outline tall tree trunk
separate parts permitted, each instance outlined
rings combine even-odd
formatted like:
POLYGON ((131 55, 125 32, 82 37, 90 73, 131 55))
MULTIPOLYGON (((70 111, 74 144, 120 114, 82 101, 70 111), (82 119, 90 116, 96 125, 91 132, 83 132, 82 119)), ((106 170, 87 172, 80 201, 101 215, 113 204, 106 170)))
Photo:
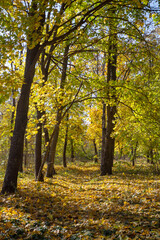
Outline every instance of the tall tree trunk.
POLYGON ((45 139, 45 144, 48 144, 49 142, 49 134, 48 130, 44 125, 43 131, 44 129, 45 139))
MULTIPOLYGON (((112 103, 107 104, 107 117, 105 145, 105 152, 104 161, 102 161, 104 168, 101 165, 101 175, 109 174, 110 176, 112 173, 113 161, 114 155, 114 151, 115 141, 114 137, 111 136, 113 132, 115 124, 114 121, 115 119, 116 107, 114 102, 116 99, 114 86, 110 86, 108 90, 108 98, 112 103)), ((109 42, 108 57, 107 76, 107 81, 108 85, 109 85, 111 81, 116 81, 116 75, 117 55, 117 39, 116 26, 112 25, 112 21, 109 24, 109 42)), ((112 10, 113 14, 116 12, 112 10)))
POLYGON ((25 138, 24 143, 25 147, 24 160, 24 166, 27 167, 28 159, 28 142, 27 138, 25 138))
POLYGON ((112 174, 113 161, 114 155, 114 151, 115 139, 111 137, 111 135, 113 132, 114 126, 115 126, 113 122, 114 120, 114 116, 116 112, 116 106, 111 107, 111 106, 108 105, 107 108, 107 123, 106 134, 105 151, 105 155, 106 169, 106 173, 110 175, 112 174))
MULTIPOLYGON (((8 192, 9 193, 13 193, 16 191, 17 187, 17 182, 18 172, 21 162, 22 164, 23 156, 24 138, 27 122, 28 109, 29 105, 29 97, 30 93, 31 85, 32 84, 35 72, 35 66, 38 60, 41 51, 40 50, 40 45, 38 42, 32 49, 28 47, 27 48, 24 77, 24 82, 22 86, 21 91, 20 97, 18 102, 17 107, 15 123, 10 149, 7 167, 3 184, 2 191, 0 192, 4 193, 8 192)), ((37 34, 37 35, 41 36, 42 30, 45 20, 45 15, 44 10, 38 14, 42 17, 39 21, 40 24, 38 29, 31 31, 27 37, 31 45, 33 42, 33 34, 37 34)), ((30 19, 34 19, 34 18, 37 13, 37 2, 38 1, 34 0, 31 3, 31 7, 29 13, 29 17, 30 19)))
MULTIPOLYGON (((45 140, 46 148, 46 150, 49 143, 50 140, 49 135, 49 134, 48 130, 45 126, 46 119, 43 124, 43 129, 45 136, 45 140)), ((49 160, 49 154, 46 161, 47 163, 49 160)), ((45 112, 43 112, 42 115, 45 115, 45 112)))
MULTIPOLYGON (((37 108, 37 121, 38 119, 37 127, 38 133, 37 131, 36 138, 35 153, 35 179, 37 179, 38 175, 42 160, 42 123, 40 122, 41 116, 42 118, 42 114, 37 108)), ((42 181, 44 180, 43 175, 42 173, 40 179, 42 181)))
POLYGON ((28 119, 27 118, 29 103, 29 97, 31 85, 33 81, 33 79, 35 72, 35 65, 38 59, 39 55, 39 44, 32 49, 27 49, 26 63, 25 68, 24 79, 24 83, 22 86, 21 92, 17 107, 15 123, 10 149, 8 162, 5 176, 2 189, 2 193, 14 193, 17 188, 17 182, 18 172, 20 165, 22 162, 23 156, 24 136, 28 119))
POLYGON ((63 153, 63 166, 66 167, 67 167, 66 154, 68 139, 68 124, 69 114, 67 114, 67 120, 66 118, 67 122, 66 130, 65 139, 63 153))
POLYGON ((132 147, 131 150, 131 156, 132 166, 135 166, 136 156, 137 149, 138 145, 138 141, 137 140, 135 147, 132 147))
MULTIPOLYGON (((14 95, 14 90, 12 90, 12 106, 14 107, 14 111, 12 111, 11 118, 11 133, 13 133, 13 129, 12 131, 14 123, 14 119, 15 111, 16 103, 14 95)), ((12 137, 11 138, 12 140, 12 137)))
MULTIPOLYGON (((54 129, 54 133, 51 145, 49 156, 47 168, 47 172, 46 177, 53 177, 53 174, 55 174, 54 164, 56 152, 56 148, 59 134, 59 129, 61 121, 62 115, 62 111, 61 107, 57 110, 56 123, 54 129)), ((60 89, 64 89, 66 77, 68 61, 69 44, 65 48, 63 60, 62 69, 61 81, 60 85, 60 89)))
POLYGON ((94 138, 93 142, 95 154, 94 159, 95 163, 98 163, 98 155, 97 146, 94 138))
POLYGON ((147 163, 150 163, 149 150, 147 153, 147 163))
POLYGON ((71 162, 74 162, 74 157, 75 159, 74 152, 74 148, 73 139, 71 137, 71 162))
POLYGON ((103 103, 103 107, 102 120, 102 143, 101 158, 101 176, 105 175, 106 173, 106 169, 105 154, 105 145, 106 129, 106 105, 107 104, 103 103))
POLYGON ((149 153, 150 155, 150 160, 151 164, 154 164, 153 157, 153 148, 151 148, 149 153))
POLYGON ((59 121, 56 125, 55 123, 54 129, 53 136, 50 149, 49 156, 47 163, 47 170, 46 177, 51 178, 52 178, 54 174, 56 174, 54 167, 55 158, 56 152, 56 148, 58 140, 59 132, 59 127, 60 123, 59 121))

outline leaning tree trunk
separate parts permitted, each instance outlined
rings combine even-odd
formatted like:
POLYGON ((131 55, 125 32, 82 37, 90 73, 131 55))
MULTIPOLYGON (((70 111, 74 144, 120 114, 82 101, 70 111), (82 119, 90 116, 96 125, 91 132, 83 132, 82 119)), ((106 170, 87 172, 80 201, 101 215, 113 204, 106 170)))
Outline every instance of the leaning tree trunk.
POLYGON ((58 140, 59 132, 59 124, 61 123, 57 123, 54 128, 53 136, 50 149, 49 156, 47 163, 47 170, 46 177, 51 178, 52 178, 55 173, 56 173, 54 168, 54 164, 56 152, 56 148, 58 140))
MULTIPOLYGON (((57 110, 56 123, 54 129, 53 137, 52 140, 50 149, 49 158, 47 164, 47 170, 46 177, 53 177, 53 174, 55 174, 54 164, 56 152, 56 148, 58 140, 59 133, 59 129, 61 121, 62 115, 62 107, 61 107, 57 110)), ((62 69, 61 81, 60 85, 60 89, 62 89, 63 91, 65 84, 67 70, 68 60, 69 45, 68 44, 65 48, 63 60, 62 69)))
MULTIPOLYGON (((11 143, 9 155, 7 167, 4 180, 2 189, 2 193, 14 193, 17 188, 17 183, 18 171, 23 159, 23 155, 24 139, 25 132, 28 118, 27 119, 28 112, 30 91, 34 76, 35 72, 35 66, 38 60, 41 51, 39 42, 31 49, 27 46, 26 60, 25 64, 24 81, 23 85, 22 85, 20 97, 17 106, 16 116, 14 129, 12 138, 11 143)), ((33 34, 40 37, 42 33, 45 20, 45 15, 44 10, 40 8, 38 11, 37 1, 33 0, 31 3, 31 7, 29 13, 29 19, 35 21, 37 24, 37 18, 36 20, 37 13, 42 17, 39 20, 39 26, 36 30, 34 29, 30 31, 27 37, 31 45, 33 44, 33 34)))
POLYGON ((39 53, 39 44, 32 49, 27 49, 26 64, 25 66, 24 83, 22 86, 21 93, 18 103, 17 107, 15 123, 13 134, 13 136, 11 140, 11 144, 10 149, 8 162, 5 176, 2 189, 2 193, 14 193, 17 188, 17 183, 18 171, 21 164, 22 163, 23 155, 24 138, 27 122, 27 118, 29 103, 29 97, 31 86, 35 72, 35 65, 38 59, 39 53))

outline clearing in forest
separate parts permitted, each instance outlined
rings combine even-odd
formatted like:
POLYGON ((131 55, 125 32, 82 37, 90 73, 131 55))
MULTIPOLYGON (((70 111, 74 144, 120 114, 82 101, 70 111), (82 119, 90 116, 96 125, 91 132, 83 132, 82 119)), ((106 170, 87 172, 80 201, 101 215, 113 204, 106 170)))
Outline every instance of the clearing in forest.
MULTIPOLYGON (((134 168, 126 162, 119 161, 115 163, 113 170, 113 176, 99 176, 99 164, 82 164, 78 163, 70 165, 65 169, 60 166, 56 166, 57 174, 51 179, 46 178, 44 183, 35 182, 33 174, 27 172, 20 174, 18 182, 18 192, 13 195, 0 195, 0 239, 7 240, 21 239, 30 240, 41 240, 62 239, 66 240, 93 239, 151 239, 160 239, 160 176, 154 173, 150 165, 145 166, 140 163, 134 168)), ((0 176, 0 184, 2 185, 4 174, 0 176)))

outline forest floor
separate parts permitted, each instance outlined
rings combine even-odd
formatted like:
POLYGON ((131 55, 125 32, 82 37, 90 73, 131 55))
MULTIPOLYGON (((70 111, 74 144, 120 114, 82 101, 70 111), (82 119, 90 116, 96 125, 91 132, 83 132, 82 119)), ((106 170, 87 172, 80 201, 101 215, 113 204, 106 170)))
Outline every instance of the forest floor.
MULTIPOLYGON (((113 176, 99 176, 99 164, 84 164, 76 162, 76 165, 70 165, 65 169, 61 166, 56 166, 57 174, 51 179, 45 178, 44 184, 34 181, 34 176, 28 169, 24 173, 19 175, 17 193, 12 195, 0 195, 0 239, 7 240, 21 239, 30 240, 41 240, 62 239, 66 240, 93 239, 115 239, 119 240, 140 239, 145 239, 156 240, 160 239, 160 175, 154 173, 151 165, 143 165, 140 163, 135 167, 124 161, 117 161, 114 166, 113 171, 113 176)), ((4 177, 4 169, 0 176, 0 188, 4 177)))

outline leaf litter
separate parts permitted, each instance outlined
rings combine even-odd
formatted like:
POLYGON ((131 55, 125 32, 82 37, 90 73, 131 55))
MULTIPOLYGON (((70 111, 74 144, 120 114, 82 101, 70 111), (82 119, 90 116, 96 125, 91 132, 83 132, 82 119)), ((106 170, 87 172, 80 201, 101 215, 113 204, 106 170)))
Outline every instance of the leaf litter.
MULTIPOLYGON (((28 172, 23 174, 23 177, 19 178, 18 190, 16 194, 10 195, 0 195, 0 239, 5 240, 21 239, 30 240, 36 239, 41 240, 62 239, 66 240, 91 239, 122 239, 126 240, 135 239, 148 239, 156 240, 160 239, 160 176, 155 174, 151 174, 151 169, 147 166, 144 167, 143 172, 138 173, 139 166, 133 168, 124 162, 120 170, 115 164, 113 176, 99 176, 99 165, 97 164, 71 165, 66 170, 61 166, 56 166, 58 174, 51 179, 45 178, 45 183, 36 182, 28 172)), ((3 181, 1 177, 0 181, 1 185, 3 181)))

